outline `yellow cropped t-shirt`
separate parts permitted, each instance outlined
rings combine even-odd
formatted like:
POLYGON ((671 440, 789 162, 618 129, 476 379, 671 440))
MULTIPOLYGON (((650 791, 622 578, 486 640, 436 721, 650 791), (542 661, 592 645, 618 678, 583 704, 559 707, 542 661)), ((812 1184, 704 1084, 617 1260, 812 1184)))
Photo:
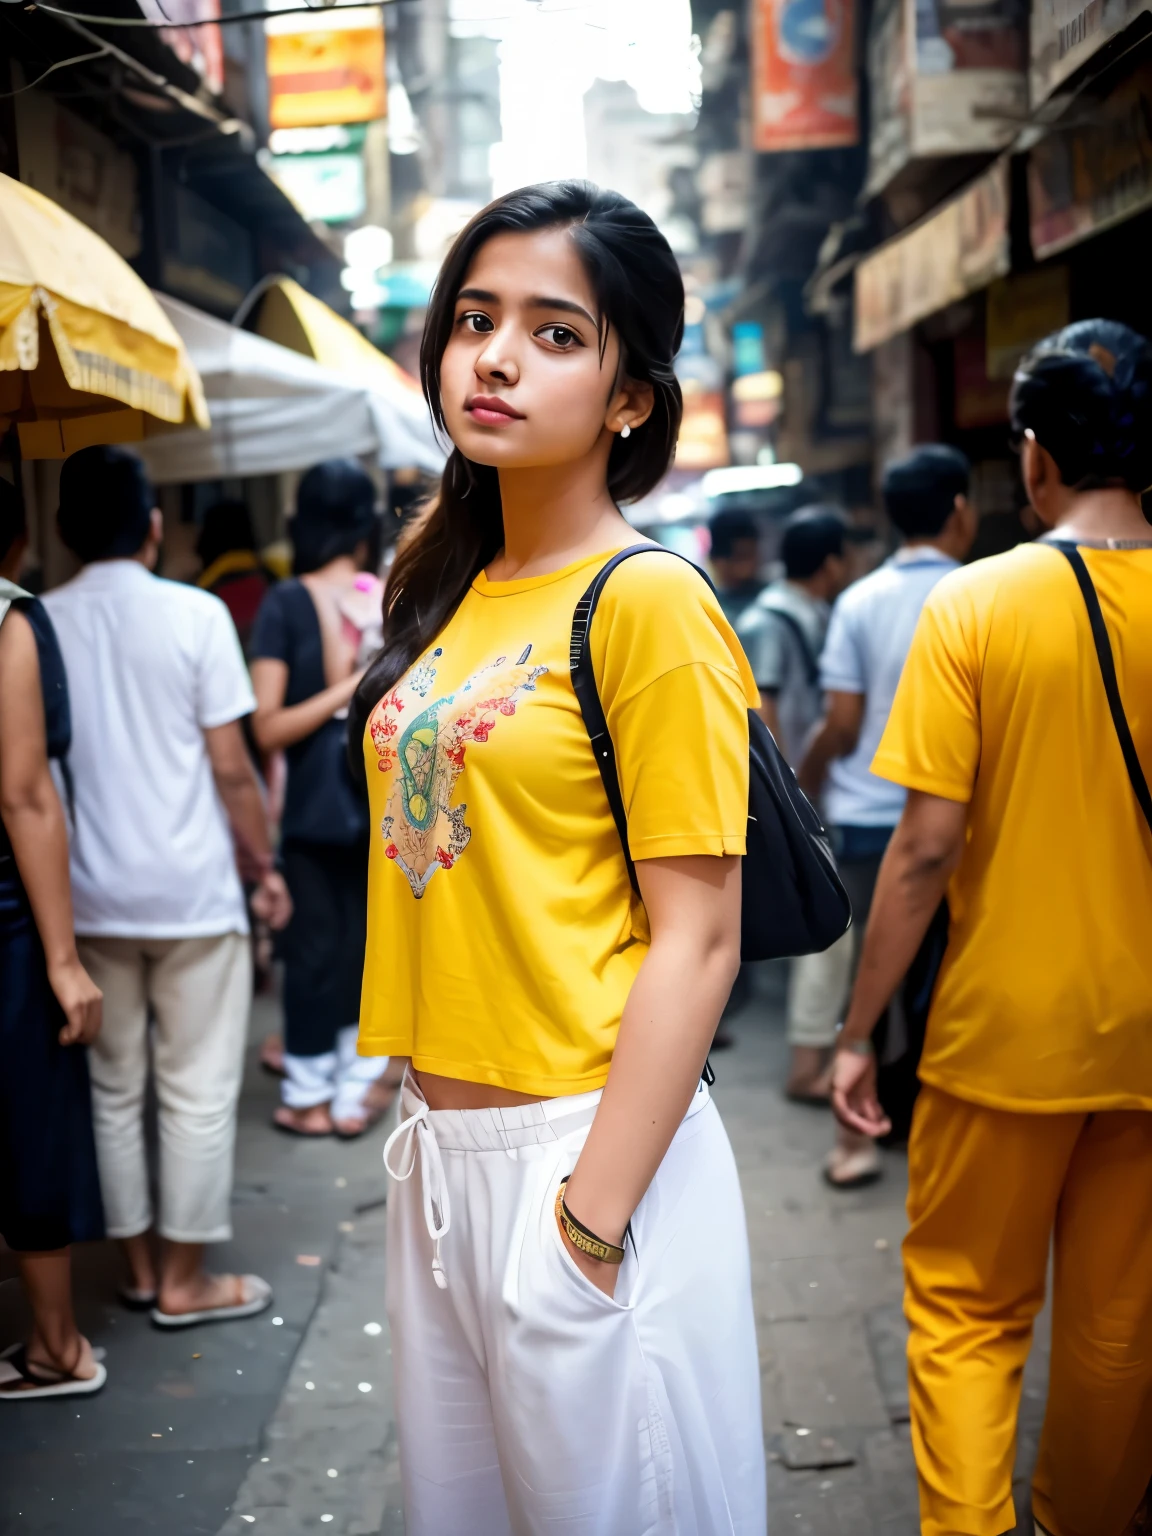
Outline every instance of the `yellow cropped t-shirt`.
MULTIPOLYGON (((569 647, 573 610, 608 552, 543 576, 497 583, 480 574, 435 642, 371 713, 363 739, 372 818, 366 955, 359 1035, 363 1053, 410 1056, 419 1070, 548 1097, 591 1090, 605 1082, 623 1009, 650 940, 646 915, 635 895, 570 678, 569 647)), ((748 709, 759 697, 739 642, 701 576, 676 556, 651 554, 622 564, 604 588, 590 637, 594 670, 616 752, 634 859, 744 853, 748 808, 748 709)))

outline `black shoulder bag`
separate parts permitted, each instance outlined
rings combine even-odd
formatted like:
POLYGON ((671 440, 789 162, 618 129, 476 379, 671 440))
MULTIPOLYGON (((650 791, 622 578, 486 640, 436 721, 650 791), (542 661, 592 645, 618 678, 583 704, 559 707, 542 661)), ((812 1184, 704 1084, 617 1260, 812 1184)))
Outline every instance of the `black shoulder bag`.
MULTIPOLYGON (((825 830, 759 715, 749 709, 750 769, 747 852, 743 862, 742 959, 759 960, 824 951, 847 930, 851 920, 851 904, 839 877, 825 830)), ((639 894, 613 746, 595 681, 588 642, 593 617, 607 578, 624 560, 650 552, 673 553, 655 545, 638 545, 617 553, 600 569, 576 606, 571 634, 570 663, 572 681, 620 839, 633 888, 639 894)))
POLYGON ((1112 719, 1132 788, 1150 831, 1152 831, 1152 797, 1135 746, 1120 695, 1111 645, 1098 596, 1085 562, 1076 545, 1046 538, 1047 543, 1061 552, 1071 565, 1085 602, 1100 669, 1112 719))

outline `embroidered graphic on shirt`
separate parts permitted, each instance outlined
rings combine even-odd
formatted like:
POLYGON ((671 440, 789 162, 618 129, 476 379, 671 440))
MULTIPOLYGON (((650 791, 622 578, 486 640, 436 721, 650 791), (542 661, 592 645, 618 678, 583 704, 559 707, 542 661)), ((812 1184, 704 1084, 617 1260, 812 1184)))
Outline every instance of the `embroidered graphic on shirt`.
POLYGON ((549 670, 544 666, 529 667, 530 644, 513 664, 503 655, 467 679, 458 692, 422 705, 437 676, 433 662, 443 654, 439 647, 376 707, 369 722, 369 733, 378 757, 378 771, 394 774, 381 824, 386 856, 402 870, 416 898, 421 898, 437 869, 451 869, 471 839, 472 829, 465 823, 466 803, 451 804, 470 743, 485 744, 500 717, 514 717, 520 695, 535 692, 537 679, 549 670), (402 716, 416 710, 406 722, 402 716))

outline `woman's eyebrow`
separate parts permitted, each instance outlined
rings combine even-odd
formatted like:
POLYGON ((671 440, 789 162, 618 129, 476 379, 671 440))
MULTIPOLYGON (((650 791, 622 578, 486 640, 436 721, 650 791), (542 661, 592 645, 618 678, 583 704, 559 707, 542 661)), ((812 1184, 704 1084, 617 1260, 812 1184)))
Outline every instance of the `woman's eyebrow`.
MULTIPOLYGON (((587 320, 599 334, 600 328, 596 320, 584 307, 573 301, 553 296, 533 296, 525 301, 525 308, 552 310, 578 315, 587 320)), ((488 290, 477 288, 464 288, 457 293, 457 302, 470 301, 496 305, 501 302, 498 295, 488 290)))
POLYGON ((598 323, 590 313, 580 305, 572 301, 556 297, 544 296, 533 296, 527 302, 527 307, 552 310, 557 310, 578 315, 586 319, 598 332, 599 328, 598 323))

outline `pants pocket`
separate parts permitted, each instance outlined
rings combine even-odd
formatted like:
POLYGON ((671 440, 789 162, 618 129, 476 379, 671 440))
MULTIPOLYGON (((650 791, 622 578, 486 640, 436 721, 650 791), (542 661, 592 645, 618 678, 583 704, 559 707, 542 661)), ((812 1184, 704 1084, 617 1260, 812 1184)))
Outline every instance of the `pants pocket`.
POLYGON ((558 1272, 561 1286, 592 1308, 614 1314, 631 1312, 639 1274, 635 1245, 629 1237, 625 1242, 625 1257, 617 1269, 613 1294, 609 1296, 598 1287, 578 1265, 566 1243, 556 1216, 557 1195, 564 1173, 558 1168, 546 1184, 539 1239, 546 1256, 559 1261, 550 1267, 558 1272))
POLYGON ((507 1485, 515 1530, 536 1533, 560 1526, 580 1536, 661 1536, 671 1529, 671 1460, 663 1390, 641 1348, 634 1317, 639 1274, 635 1251, 629 1243, 614 1298, 602 1293, 577 1266, 565 1246, 555 1216, 556 1192, 569 1164, 550 1158, 525 1192, 529 1206, 512 1284, 505 1284, 505 1301, 514 1301, 501 1364, 500 1416, 517 1474, 507 1485))

